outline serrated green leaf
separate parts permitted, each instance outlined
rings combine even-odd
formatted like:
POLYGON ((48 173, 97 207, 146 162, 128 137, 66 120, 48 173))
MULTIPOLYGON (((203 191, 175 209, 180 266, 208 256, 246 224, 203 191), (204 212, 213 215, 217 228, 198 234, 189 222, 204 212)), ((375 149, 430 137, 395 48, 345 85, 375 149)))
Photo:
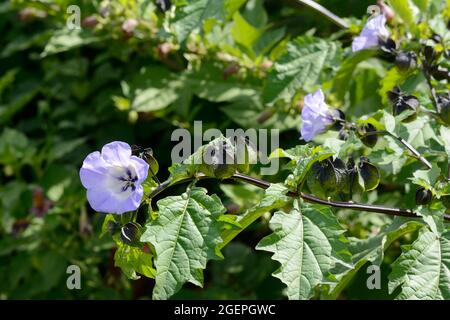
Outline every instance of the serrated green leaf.
POLYGON ((149 222, 144 233, 141 238, 141 242, 149 242, 155 247, 156 253, 155 265, 156 269, 155 286, 153 292, 153 299, 167 299, 179 290, 184 283, 188 281, 198 286, 203 286, 203 272, 209 259, 216 259, 220 257, 216 252, 216 246, 221 242, 220 233, 222 224, 219 220, 220 216, 226 211, 217 195, 210 196, 206 194, 206 189, 194 187, 181 196, 170 196, 157 202, 159 213, 157 219, 149 222))
POLYGON ((392 264, 392 271, 389 277, 389 292, 392 293, 397 287, 401 286, 401 292, 395 299, 431 300, 442 299, 450 299, 450 230, 439 236, 425 227, 420 230, 419 236, 412 245, 402 247, 403 251, 399 258, 392 264))
POLYGON ((281 280, 287 287, 287 294, 290 299, 307 299, 311 297, 316 286, 322 283, 326 275, 337 261, 343 261, 336 249, 343 244, 341 236, 344 232, 329 207, 303 204, 300 210, 295 208, 288 213, 280 211, 276 212, 270 221, 270 225, 274 232, 260 241, 255 249, 273 252, 272 259, 280 262, 281 266, 273 275, 281 280))
POLYGON ((314 85, 318 83, 323 72, 328 71, 327 77, 330 77, 329 71, 336 67, 340 56, 340 47, 338 43, 310 37, 299 37, 287 44, 287 51, 275 64, 273 68, 270 72, 263 93, 263 99, 265 103, 272 104, 279 100, 290 101, 294 96, 298 90, 302 89, 306 91, 312 90, 314 85))

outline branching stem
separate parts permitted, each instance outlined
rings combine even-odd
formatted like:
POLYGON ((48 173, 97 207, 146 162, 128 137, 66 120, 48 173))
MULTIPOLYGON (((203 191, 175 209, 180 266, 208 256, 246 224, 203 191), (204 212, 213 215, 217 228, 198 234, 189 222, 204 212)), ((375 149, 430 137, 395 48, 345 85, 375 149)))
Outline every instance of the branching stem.
POLYGON ((349 27, 346 21, 342 19, 321 5, 314 1, 310 0, 296 0, 299 2, 313 9, 340 27, 344 29, 348 29, 349 27))
MULTIPOLYGON (((288 191, 288 196, 295 197, 300 197, 308 202, 339 208, 349 209, 359 211, 374 212, 394 216, 402 216, 412 218, 419 218, 420 216, 412 210, 408 209, 394 208, 376 205, 363 204, 352 202, 348 202, 325 200, 303 192, 288 191)), ((150 199, 154 197, 170 186, 191 181, 195 179, 200 180, 212 178, 198 173, 195 177, 189 177, 173 183, 169 180, 167 180, 159 185, 149 196, 150 199)), ((235 173, 230 179, 251 184, 266 190, 272 183, 240 173, 235 173)), ((444 214, 443 219, 450 222, 450 215, 444 214)))
POLYGON ((406 148, 411 152, 413 156, 423 163, 428 169, 432 169, 432 166, 429 161, 425 158, 412 146, 405 140, 404 139, 389 132, 384 130, 380 131, 374 131, 368 132, 363 136, 368 136, 378 134, 384 135, 388 135, 394 138, 398 141, 406 148))

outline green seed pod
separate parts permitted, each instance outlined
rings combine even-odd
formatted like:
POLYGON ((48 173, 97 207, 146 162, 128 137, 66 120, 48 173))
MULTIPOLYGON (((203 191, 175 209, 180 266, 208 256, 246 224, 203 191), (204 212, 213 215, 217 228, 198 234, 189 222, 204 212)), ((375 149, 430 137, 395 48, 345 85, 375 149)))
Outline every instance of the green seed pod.
POLYGON ((380 175, 379 171, 377 167, 370 163, 368 159, 364 157, 360 157, 360 162, 358 166, 359 177, 361 178, 364 185, 364 191, 370 191, 374 189, 378 186, 380 179, 380 175))
POLYGON ((221 179, 230 178, 236 171, 237 167, 235 159, 235 153, 234 148, 228 140, 219 140, 214 142, 205 148, 203 155, 203 163, 201 166, 201 171, 206 175, 221 179))
POLYGON ((331 161, 328 159, 323 161, 317 162, 312 165, 307 175, 307 180, 306 178, 307 185, 311 192, 315 195, 323 198, 327 197, 328 193, 336 189, 336 176, 331 161))
POLYGON ((432 192, 422 187, 418 189, 417 189, 415 197, 416 203, 418 205, 425 205, 430 203, 432 199, 432 192))
POLYGON ((378 135, 376 134, 371 134, 371 132, 373 132, 377 131, 375 127, 372 124, 368 123, 362 125, 357 128, 357 132, 360 139, 364 144, 365 145, 371 148, 375 146, 378 140, 378 135))
POLYGON ((121 229, 121 238, 122 242, 128 245, 136 247, 140 247, 141 245, 140 238, 142 234, 141 227, 140 225, 134 222, 127 222, 121 229))

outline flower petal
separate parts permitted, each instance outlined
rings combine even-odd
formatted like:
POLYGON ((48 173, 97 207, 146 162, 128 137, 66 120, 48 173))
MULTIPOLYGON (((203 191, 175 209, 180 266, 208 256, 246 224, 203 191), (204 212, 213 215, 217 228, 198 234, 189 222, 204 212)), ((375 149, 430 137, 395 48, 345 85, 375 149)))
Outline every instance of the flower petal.
POLYGON ((149 169, 149 165, 147 162, 140 158, 135 156, 131 156, 130 162, 134 165, 138 178, 137 182, 140 183, 142 183, 147 177, 149 169))
POLYGON ((137 186, 135 191, 130 195, 130 197, 120 203, 121 204, 117 207, 116 212, 117 214, 121 214, 126 212, 133 211, 139 208, 143 195, 143 189, 141 185, 137 186))
POLYGON ((89 203, 93 210, 98 212, 109 213, 116 213, 117 209, 120 205, 120 200, 115 198, 111 193, 105 190, 97 189, 87 189, 87 198, 89 203))
POLYGON ((373 48, 379 45, 379 40, 378 36, 372 33, 370 35, 364 36, 362 35, 355 38, 352 43, 352 51, 355 52, 365 49, 373 48))
POLYGON ((107 173, 107 165, 101 156, 100 152, 96 151, 97 152, 90 153, 85 159, 79 173, 81 182, 86 189, 98 187, 105 180, 107 173))
POLYGON ((131 148, 127 143, 119 141, 114 141, 103 146, 101 153, 102 156, 105 161, 112 163, 116 165, 128 166, 130 158, 132 153, 131 148))

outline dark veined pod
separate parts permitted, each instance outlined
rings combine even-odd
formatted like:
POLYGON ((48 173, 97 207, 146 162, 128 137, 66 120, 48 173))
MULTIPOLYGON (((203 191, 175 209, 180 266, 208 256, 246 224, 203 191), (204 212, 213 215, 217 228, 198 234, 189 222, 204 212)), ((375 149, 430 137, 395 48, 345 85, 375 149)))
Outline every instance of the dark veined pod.
POLYGON ((450 70, 447 68, 438 65, 434 65, 432 66, 431 66, 429 71, 432 76, 437 80, 439 81, 444 80, 450 80, 450 70))
POLYGON ((450 94, 447 96, 439 96, 438 99, 438 110, 440 119, 447 125, 450 125, 450 94))
POLYGON ((371 124, 367 123, 362 125, 357 128, 357 133, 360 138, 360 139, 366 146, 371 148, 375 146, 378 140, 378 135, 374 133, 372 133, 377 131, 375 127, 371 124))
POLYGON ((355 183, 359 184, 363 189, 365 191, 369 191, 374 190, 378 186, 380 179, 380 175, 379 171, 377 167, 371 163, 369 161, 366 157, 361 157, 357 168, 358 174, 359 172, 359 177, 353 181, 355 189, 357 189, 357 186, 355 186, 355 183), (361 184, 362 181, 363 187, 361 184), (361 178, 361 180, 357 179, 361 178))
POLYGON ((141 226, 137 223, 133 222, 127 222, 121 229, 121 238, 122 242, 128 245, 132 246, 137 247, 141 246, 140 238, 142 234, 141 226))
POLYGON ((385 41, 381 41, 380 44, 380 57, 390 62, 395 62, 395 53, 397 49, 397 45, 395 41, 390 38, 385 41))
POLYGON ((346 119, 345 114, 342 110, 338 109, 330 109, 330 112, 335 120, 334 123, 330 129, 339 131, 343 129, 345 120, 346 119))
POLYGON ((338 159, 332 160, 332 158, 328 158, 322 161, 315 162, 307 173, 306 180, 307 185, 311 192, 318 196, 325 197, 331 194, 340 193, 344 189, 344 185, 348 182, 347 177, 346 167, 342 160, 338 159))
POLYGON ((399 52, 396 56, 395 63, 398 69, 402 71, 404 71, 413 70, 417 68, 417 56, 414 52, 410 51, 408 52, 399 52))
POLYGON ((170 9, 172 5, 170 0, 155 0, 156 5, 158 9, 162 12, 166 12, 166 11, 170 10, 170 9))
POLYGON ((326 160, 314 163, 311 167, 307 174, 306 178, 306 182, 309 189, 314 195, 324 198, 328 196, 329 192, 336 190, 336 176, 331 162, 328 158, 326 160))
POLYGON ((403 120, 405 122, 409 122, 416 119, 420 104, 419 100, 415 96, 411 95, 407 95, 401 91, 397 86, 394 89, 388 92, 388 98, 391 103, 393 107, 393 115, 396 116, 402 113, 407 110, 413 111, 414 113, 403 120))
POLYGON ((432 199, 433 196, 431 190, 426 189, 422 187, 418 189, 417 189, 415 197, 416 204, 419 205, 425 205, 430 203, 432 199))
POLYGON ((439 53, 435 51, 435 50, 432 46, 428 45, 424 47, 423 51, 425 58, 427 64, 430 65, 434 63, 439 57, 439 53))

